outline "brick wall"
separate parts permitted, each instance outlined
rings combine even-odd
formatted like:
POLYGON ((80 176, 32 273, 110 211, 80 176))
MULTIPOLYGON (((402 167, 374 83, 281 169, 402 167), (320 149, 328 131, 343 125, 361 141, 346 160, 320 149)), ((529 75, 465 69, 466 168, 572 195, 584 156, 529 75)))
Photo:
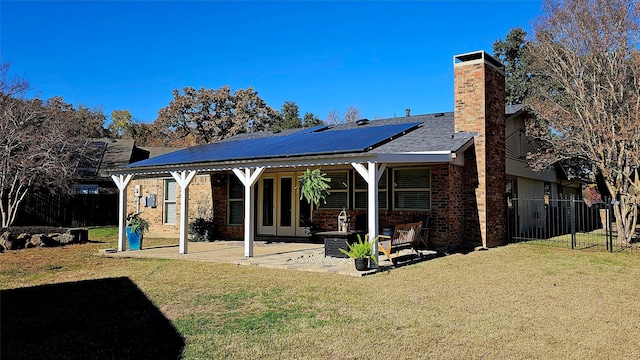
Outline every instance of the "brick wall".
MULTIPOLYGON (((471 238, 466 240, 472 241, 481 240, 484 246, 492 247, 504 243, 505 219, 505 164, 504 73, 499 67, 499 63, 483 52, 456 57, 460 62, 456 64, 454 69, 455 109, 454 131, 478 132, 474 140, 475 164, 477 174, 474 192, 477 217, 468 218, 464 221, 473 224, 477 221, 479 228, 480 239, 471 238)), ((466 216, 475 216, 474 211, 466 210, 466 216)), ((472 232, 468 232, 469 236, 477 235, 472 232)), ((468 173, 473 171, 468 169, 468 173)))

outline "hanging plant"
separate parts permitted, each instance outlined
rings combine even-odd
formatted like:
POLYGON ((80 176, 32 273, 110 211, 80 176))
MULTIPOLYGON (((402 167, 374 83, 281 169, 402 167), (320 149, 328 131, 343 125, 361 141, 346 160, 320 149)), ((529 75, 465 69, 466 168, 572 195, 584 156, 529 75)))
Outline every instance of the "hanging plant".
POLYGON ((327 177, 325 173, 323 173, 318 169, 312 170, 308 169, 301 175, 298 178, 300 194, 300 199, 306 199, 310 204, 319 206, 321 201, 326 204, 326 198, 330 193, 330 184, 331 179, 327 177))

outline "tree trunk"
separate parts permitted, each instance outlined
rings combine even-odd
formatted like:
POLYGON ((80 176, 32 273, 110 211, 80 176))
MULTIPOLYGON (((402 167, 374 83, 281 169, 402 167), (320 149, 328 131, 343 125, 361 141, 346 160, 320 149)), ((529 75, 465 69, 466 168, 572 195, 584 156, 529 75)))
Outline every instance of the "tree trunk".
POLYGON ((623 245, 629 244, 632 240, 635 232, 637 221, 637 205, 635 201, 630 201, 627 196, 621 196, 619 201, 615 201, 613 204, 614 213, 616 221, 618 244, 623 245))

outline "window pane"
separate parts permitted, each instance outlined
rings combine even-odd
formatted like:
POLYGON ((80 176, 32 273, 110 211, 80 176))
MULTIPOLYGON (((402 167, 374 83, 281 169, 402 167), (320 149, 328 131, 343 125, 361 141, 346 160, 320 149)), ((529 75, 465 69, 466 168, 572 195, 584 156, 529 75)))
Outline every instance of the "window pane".
POLYGON ((229 204, 229 224, 234 225, 242 225, 243 219, 243 202, 241 201, 231 201, 229 204))
POLYGON ((292 189, 292 178, 281 178, 280 181, 280 226, 289 227, 292 225, 292 195, 291 197, 292 189))
POLYGON ((341 172, 337 173, 327 173, 327 177, 328 177, 332 178, 329 184, 331 189, 338 190, 346 190, 348 182, 347 177, 348 172, 341 172))
POLYGON ((395 208, 398 209, 428 210, 430 209, 430 191, 409 191, 405 192, 399 191, 395 191, 395 208))
POLYGON ((321 204, 321 208, 341 209, 344 207, 348 207, 347 192, 332 192, 326 199, 326 204, 321 204))
POLYGON ((175 202, 165 202, 164 223, 167 224, 174 224, 176 223, 177 213, 177 207, 175 202))
POLYGON ((430 169, 402 169, 394 171, 394 186, 399 189, 404 188, 430 188, 430 169))
MULTIPOLYGON (((355 173, 355 188, 358 189, 367 189, 367 184, 366 182, 359 173, 355 173)), ((387 170, 385 170, 378 183, 378 188, 381 189, 386 189, 387 185, 387 170)))
POLYGON ((232 199, 242 199, 244 194, 244 186, 236 176, 230 176, 229 179, 229 198, 232 199))
MULTIPOLYGON (((367 192, 355 192, 355 208, 360 209, 365 209, 368 207, 367 192)), ((387 203, 386 192, 379 192, 378 197, 379 209, 387 209, 387 203)))
POLYGON ((164 200, 172 201, 176 201, 177 195, 177 184, 175 180, 167 179, 169 180, 165 180, 165 195, 164 200))
POLYGON ((274 202, 274 179, 270 178, 263 179, 263 200, 262 209, 263 213, 262 218, 262 226, 273 226, 273 210, 275 205, 274 202))

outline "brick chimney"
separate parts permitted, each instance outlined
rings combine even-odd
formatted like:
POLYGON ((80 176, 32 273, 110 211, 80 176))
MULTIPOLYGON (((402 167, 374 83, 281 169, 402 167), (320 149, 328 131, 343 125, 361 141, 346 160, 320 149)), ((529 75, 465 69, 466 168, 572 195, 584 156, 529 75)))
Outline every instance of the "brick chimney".
MULTIPOLYGON (((475 191, 475 208, 465 212, 465 220, 468 225, 477 224, 466 237, 472 239, 481 240, 483 247, 494 247, 504 243, 506 227, 505 168, 505 76, 503 64, 483 51, 469 53, 454 56, 454 132, 471 132, 479 134, 474 138, 475 161, 477 180, 472 182, 476 189, 469 190, 469 202, 474 200, 473 194, 475 191)), ((465 167, 469 165, 465 155, 465 167)))

